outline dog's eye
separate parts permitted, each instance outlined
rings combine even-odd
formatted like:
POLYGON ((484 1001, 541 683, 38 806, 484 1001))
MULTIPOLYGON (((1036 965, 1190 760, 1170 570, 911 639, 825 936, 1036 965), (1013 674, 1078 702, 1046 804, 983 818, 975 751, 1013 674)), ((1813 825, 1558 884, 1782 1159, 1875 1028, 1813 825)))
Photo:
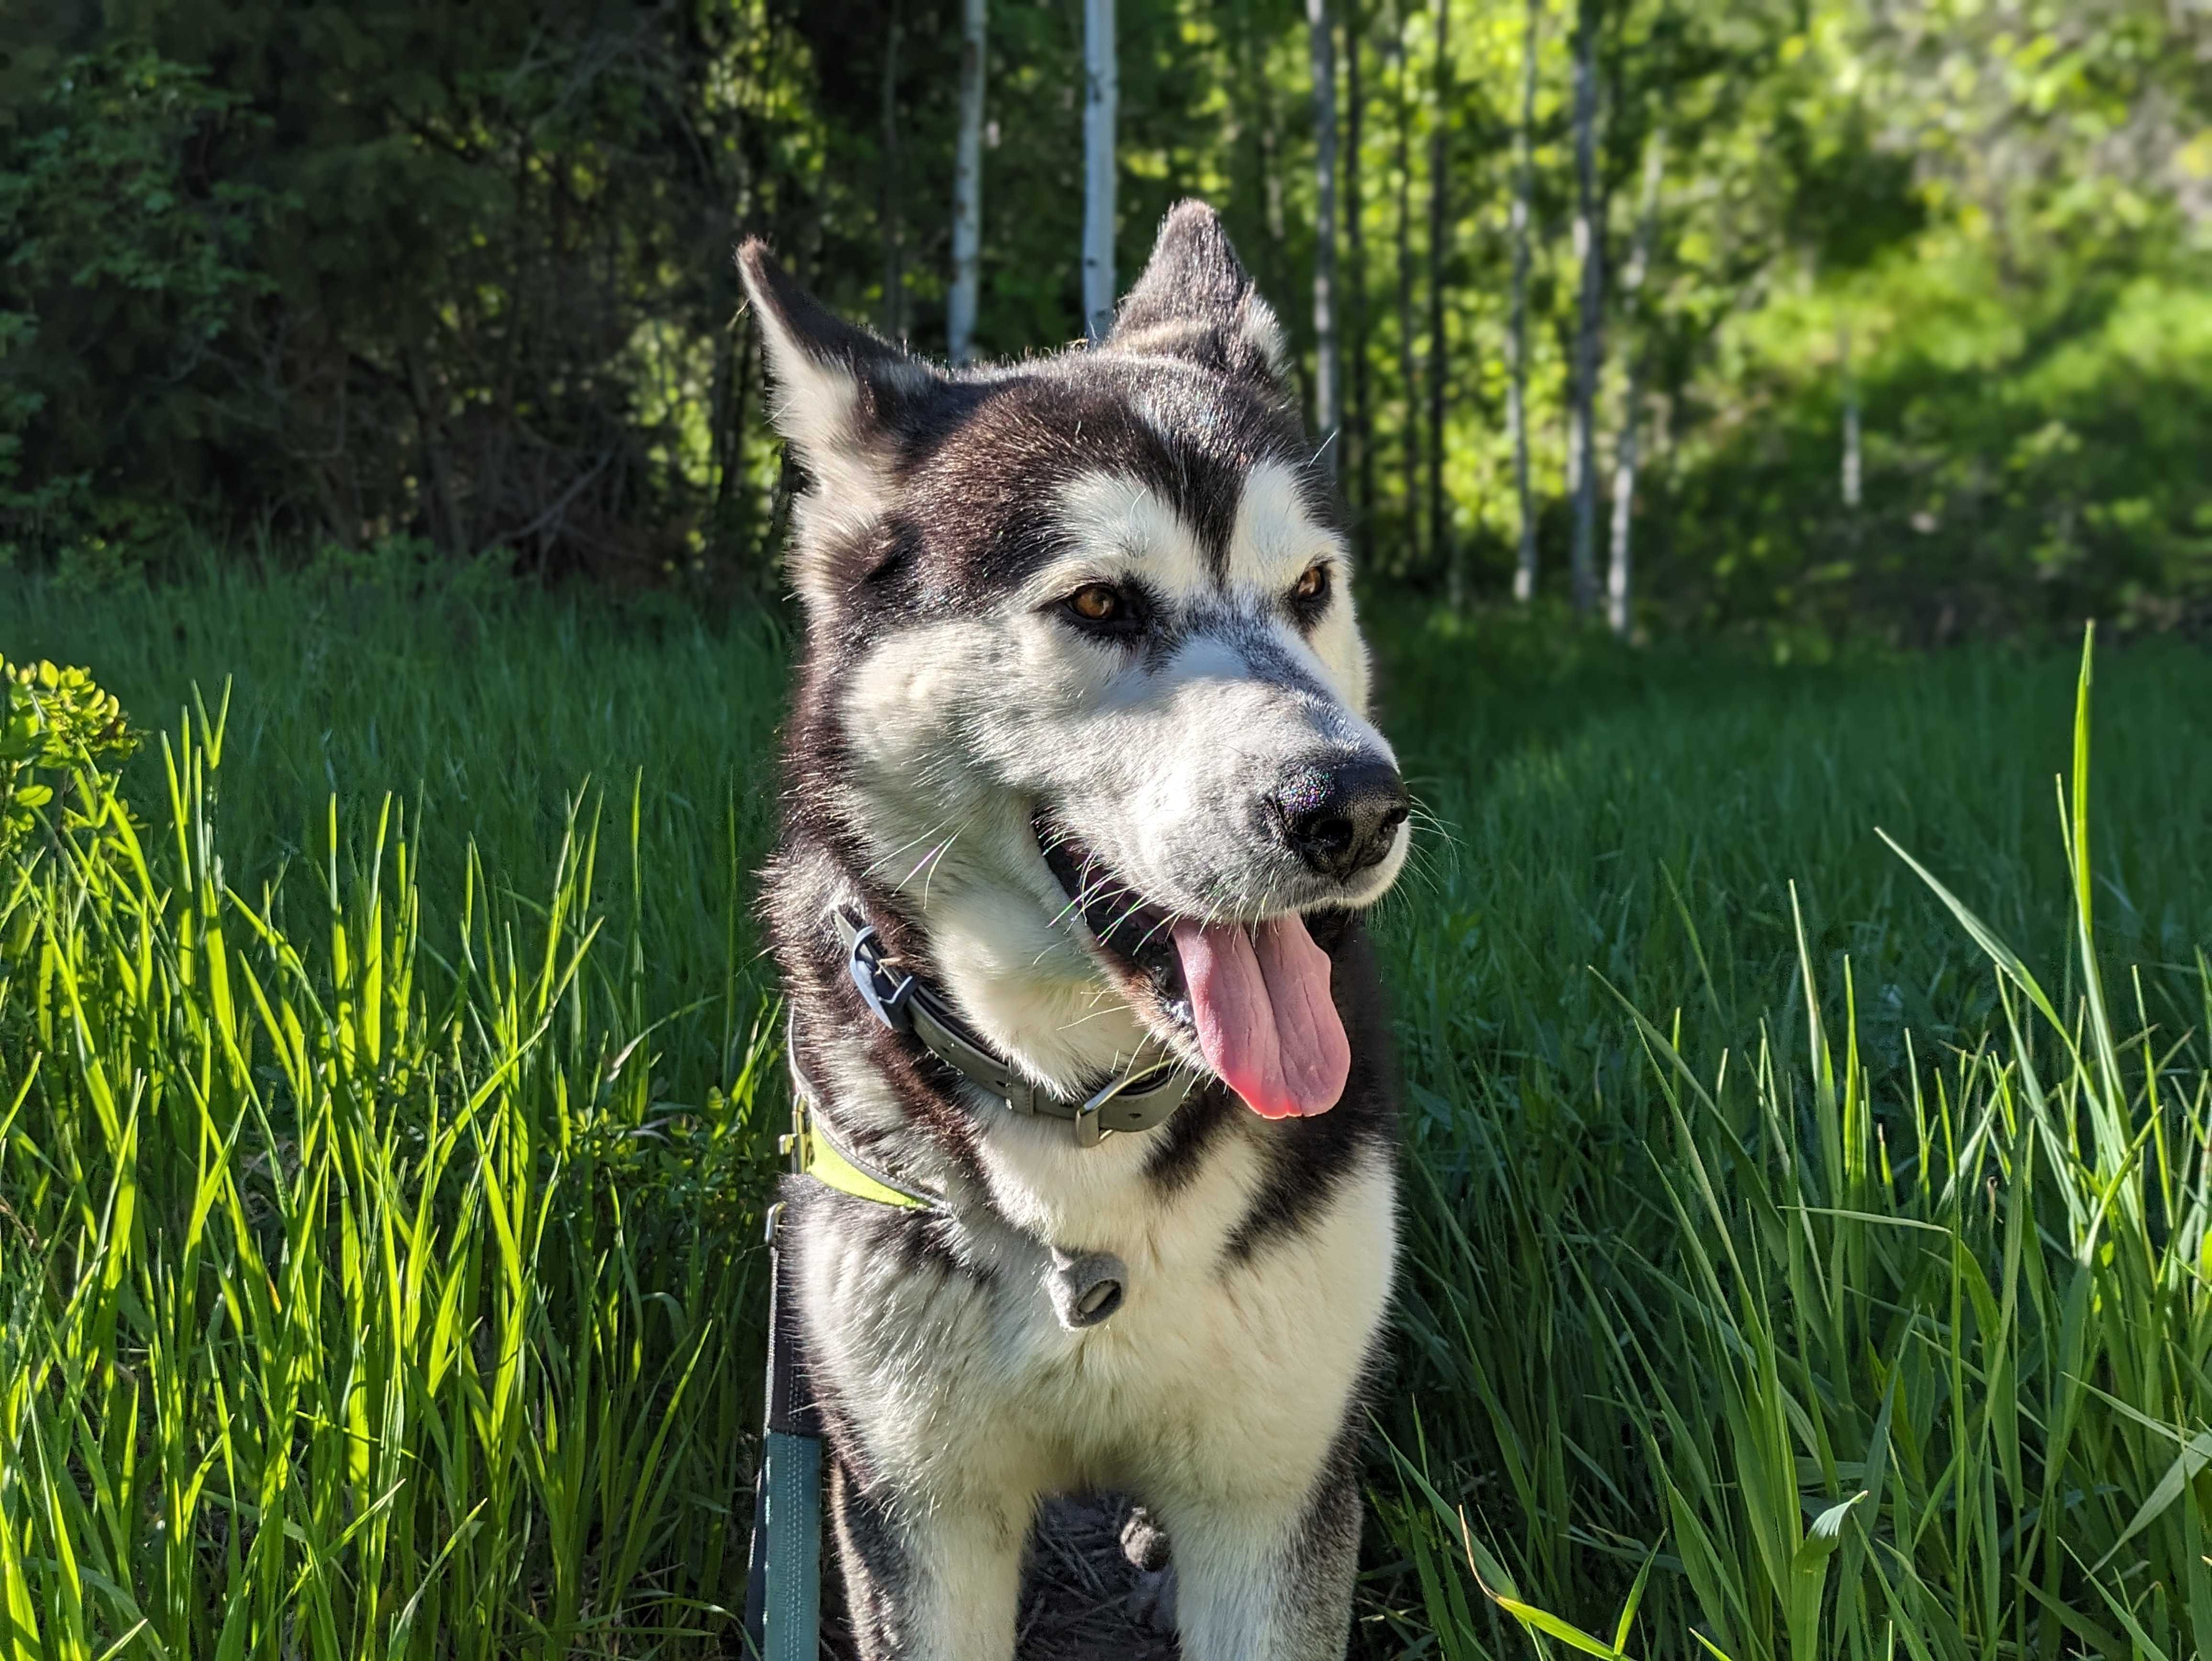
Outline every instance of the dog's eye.
POLYGON ((1118 621, 1125 616, 1127 609, 1121 593, 1111 586, 1104 584, 1091 584, 1083 587, 1069 597, 1066 603, 1070 611, 1085 621, 1101 624, 1118 621))
POLYGON ((1143 635, 1148 627, 1156 610, 1152 597, 1140 581, 1123 583, 1088 582, 1054 603, 1051 607, 1068 624, 1091 636, 1127 642, 1143 635))
POLYGON ((1325 602, 1330 591, 1330 571, 1328 563, 1318 561, 1307 568, 1294 585, 1291 597, 1293 604, 1302 610, 1316 610, 1325 602))
POLYGON ((1143 632, 1151 615, 1150 599, 1140 586, 1121 586, 1101 582, 1085 585, 1059 602, 1060 611, 1078 628, 1093 635, 1118 638, 1131 638, 1143 632))

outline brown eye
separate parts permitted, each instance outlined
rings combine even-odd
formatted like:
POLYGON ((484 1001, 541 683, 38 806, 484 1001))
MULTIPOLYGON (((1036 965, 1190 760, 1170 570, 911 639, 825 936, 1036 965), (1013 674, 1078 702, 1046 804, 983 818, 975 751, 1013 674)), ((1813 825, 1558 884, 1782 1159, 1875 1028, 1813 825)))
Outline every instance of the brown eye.
POLYGON ((1141 583, 1118 584, 1097 581, 1082 586, 1057 602, 1057 611, 1070 624, 1095 637, 1130 642, 1145 634, 1153 611, 1151 597, 1141 583))
POLYGON ((1304 571, 1293 587, 1291 596, 1293 602, 1304 606, 1317 605, 1328 597, 1330 583, 1329 568, 1326 563, 1316 562, 1304 571))
POLYGON ((1116 589, 1106 584, 1091 584, 1075 592, 1066 602, 1066 607, 1079 618, 1087 622, 1104 624, 1120 620, 1125 610, 1122 596, 1116 589))

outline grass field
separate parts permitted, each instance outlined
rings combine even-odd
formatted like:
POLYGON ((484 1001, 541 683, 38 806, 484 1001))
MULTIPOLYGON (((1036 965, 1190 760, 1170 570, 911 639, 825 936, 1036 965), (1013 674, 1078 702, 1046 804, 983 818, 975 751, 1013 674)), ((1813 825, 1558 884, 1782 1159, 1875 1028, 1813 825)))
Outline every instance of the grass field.
MULTIPOLYGON (((1407 1080, 1407 1241, 1396 1376, 1378 1416, 1358 1654, 2181 1658, 2212 1651, 2212 660, 2174 644, 2102 651, 2091 721, 2075 730, 2076 660, 1995 651, 1785 670, 1672 647, 1631 656, 1539 630, 1382 618, 1387 720, 1437 825, 1382 918, 1407 1080), (2006 974, 1878 826, 2019 956, 2006 974)), ((87 664, 151 738, 125 770, 119 814, 0 855, 0 1657, 734 1654, 755 1406, 765 1150, 784 1107, 748 903, 770 823, 782 633, 576 600, 211 575, 182 588, 88 597, 0 573, 0 655, 87 664)))

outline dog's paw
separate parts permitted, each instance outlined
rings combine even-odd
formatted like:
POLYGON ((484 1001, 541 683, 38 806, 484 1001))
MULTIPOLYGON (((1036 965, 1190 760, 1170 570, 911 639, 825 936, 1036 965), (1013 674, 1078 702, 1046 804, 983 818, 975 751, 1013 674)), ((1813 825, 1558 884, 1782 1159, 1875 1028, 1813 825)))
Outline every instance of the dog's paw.
POLYGON ((1135 1573, 1126 1605, 1129 1621, 1139 1628, 1164 1636, 1175 1633, 1176 1583, 1167 1533, 1143 1506, 1131 1509, 1121 1533, 1121 1546, 1123 1555, 1135 1573))
POLYGON ((1176 1632, 1176 1573, 1171 1564, 1154 1570, 1138 1569, 1125 1604, 1128 1621, 1141 1630, 1164 1636, 1172 1636, 1176 1632))
POLYGON ((1170 1542, 1166 1531, 1144 1506, 1132 1506, 1121 1528, 1120 1541, 1124 1559, 1135 1569, 1157 1573, 1168 1567, 1170 1559, 1170 1542))

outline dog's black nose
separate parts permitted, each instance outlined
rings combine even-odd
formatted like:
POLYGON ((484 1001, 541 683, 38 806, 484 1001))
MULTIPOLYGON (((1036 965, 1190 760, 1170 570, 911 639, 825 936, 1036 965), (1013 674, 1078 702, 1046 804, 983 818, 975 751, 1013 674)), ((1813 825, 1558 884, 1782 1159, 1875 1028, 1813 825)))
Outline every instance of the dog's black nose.
POLYGON ((1399 774, 1389 763, 1370 757, 1352 757, 1303 764, 1292 770, 1268 799, 1289 846, 1316 872, 1343 881, 1387 857, 1411 805, 1399 774))

